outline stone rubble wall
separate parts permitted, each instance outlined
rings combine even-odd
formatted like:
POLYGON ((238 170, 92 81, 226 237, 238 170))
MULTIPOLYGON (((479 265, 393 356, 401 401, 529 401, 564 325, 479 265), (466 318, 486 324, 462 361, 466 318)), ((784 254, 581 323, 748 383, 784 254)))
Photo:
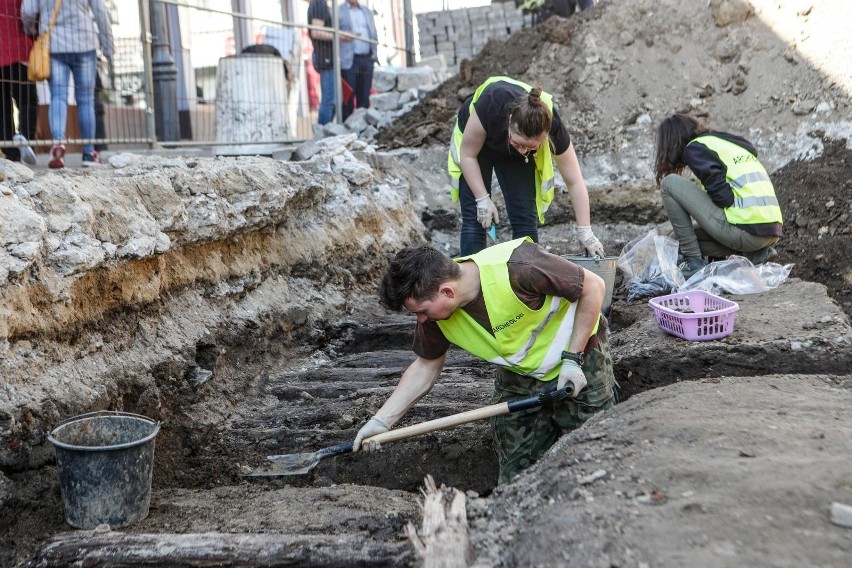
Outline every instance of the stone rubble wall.
POLYGON ((439 55, 443 56, 448 65, 458 65, 462 59, 470 59, 481 51, 489 39, 504 39, 518 30, 532 25, 532 15, 524 15, 521 9, 515 7, 514 2, 493 2, 487 6, 423 13, 417 15, 420 54, 423 59, 439 55))

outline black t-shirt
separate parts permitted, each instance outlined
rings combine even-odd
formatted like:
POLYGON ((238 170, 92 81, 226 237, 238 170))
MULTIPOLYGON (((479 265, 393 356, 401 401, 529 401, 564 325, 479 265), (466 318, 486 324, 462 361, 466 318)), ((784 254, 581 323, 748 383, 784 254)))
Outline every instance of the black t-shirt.
MULTIPOLYGON (((332 42, 327 40, 320 40, 310 37, 315 52, 314 61, 317 70, 325 70, 333 68, 333 49, 332 42)), ((332 27, 332 16, 327 4, 327 0, 311 0, 307 11, 308 24, 313 24, 313 19, 321 19, 325 27, 332 27)))
MULTIPOLYGON (((528 94, 526 90, 514 84, 499 81, 488 86, 481 94, 474 106, 476 113, 486 132, 486 139, 483 148, 500 156, 510 158, 521 157, 508 143, 508 120, 512 105, 517 97, 528 94)), ((554 106, 552 124, 549 134, 549 138, 553 145, 553 155, 560 155, 567 150, 571 142, 569 134, 554 106)), ((469 107, 473 97, 469 97, 460 109, 458 115, 460 128, 463 132, 470 115, 469 107)))

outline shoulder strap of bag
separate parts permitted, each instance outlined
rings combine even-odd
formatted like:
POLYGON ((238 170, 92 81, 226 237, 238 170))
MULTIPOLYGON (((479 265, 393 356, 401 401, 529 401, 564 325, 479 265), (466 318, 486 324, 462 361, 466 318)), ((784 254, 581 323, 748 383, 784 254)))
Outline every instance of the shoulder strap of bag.
POLYGON ((48 28, 48 32, 51 32, 54 26, 57 15, 62 3, 62 0, 56 0, 56 1, 49 24, 48 28))

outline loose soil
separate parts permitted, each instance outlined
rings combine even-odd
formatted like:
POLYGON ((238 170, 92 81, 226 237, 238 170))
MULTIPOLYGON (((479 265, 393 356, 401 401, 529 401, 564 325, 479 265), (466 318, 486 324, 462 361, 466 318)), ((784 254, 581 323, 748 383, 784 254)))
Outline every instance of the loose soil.
POLYGON ((824 153, 818 158, 809 161, 797 160, 774 172, 772 176, 784 216, 784 235, 777 247, 783 263, 795 262, 794 273, 797 277, 826 284, 830 295, 842 308, 847 315, 852 319, 852 221, 852 152, 841 141, 826 141, 824 153))

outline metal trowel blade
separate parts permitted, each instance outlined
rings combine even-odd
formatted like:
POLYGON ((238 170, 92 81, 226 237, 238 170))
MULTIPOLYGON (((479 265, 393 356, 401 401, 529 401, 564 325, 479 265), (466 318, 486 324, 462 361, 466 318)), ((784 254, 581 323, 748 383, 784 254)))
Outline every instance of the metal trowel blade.
POLYGON ((489 228, 487 232, 489 236, 495 244, 497 242, 496 233, 496 226, 492 224, 490 228, 489 228))
POLYGON ((315 451, 311 453, 292 454, 273 456, 268 456, 269 461, 273 463, 255 469, 244 475, 249 476, 281 476, 302 475, 307 473, 311 470, 319 463, 320 458, 315 451))

